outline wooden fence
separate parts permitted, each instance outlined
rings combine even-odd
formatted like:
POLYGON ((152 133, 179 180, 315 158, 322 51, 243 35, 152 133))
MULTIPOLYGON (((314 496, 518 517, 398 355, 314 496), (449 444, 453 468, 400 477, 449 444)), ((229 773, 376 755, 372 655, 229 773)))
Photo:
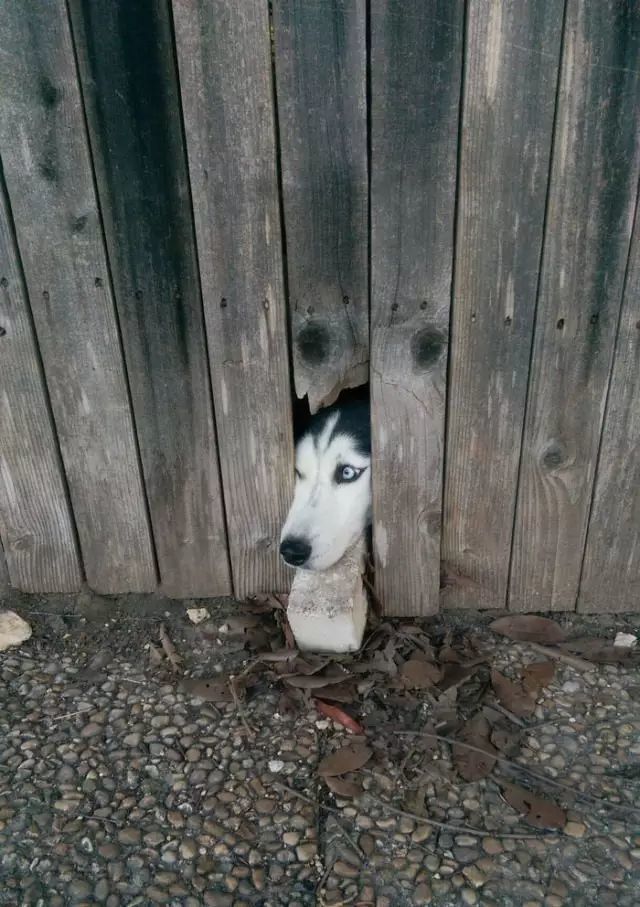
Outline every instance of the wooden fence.
POLYGON ((620 611, 640 608, 640 225, 634 220, 640 167, 640 3, 631 0, 259 0, 4 0, 0 22, 0 530, 11 582, 27 592, 71 592, 86 584, 102 593, 161 591, 180 598, 285 589, 290 578, 278 558, 278 534, 292 491, 292 392, 319 407, 343 388, 370 380, 374 450, 374 548, 378 589, 390 614, 428 614, 442 606, 545 610, 620 611))

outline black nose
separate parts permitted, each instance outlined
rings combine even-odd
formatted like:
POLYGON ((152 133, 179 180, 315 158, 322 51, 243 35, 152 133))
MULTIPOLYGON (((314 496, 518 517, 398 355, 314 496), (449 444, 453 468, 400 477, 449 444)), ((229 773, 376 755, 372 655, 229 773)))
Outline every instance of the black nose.
POLYGON ((288 536, 282 542, 280 546, 280 553, 285 562, 290 565, 296 567, 302 566, 308 559, 311 553, 311 545, 303 537, 288 536))

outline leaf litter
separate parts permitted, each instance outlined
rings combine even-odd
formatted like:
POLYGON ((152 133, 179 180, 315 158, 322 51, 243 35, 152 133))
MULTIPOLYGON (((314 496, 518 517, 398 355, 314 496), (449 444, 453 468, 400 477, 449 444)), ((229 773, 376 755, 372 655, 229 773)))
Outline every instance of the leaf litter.
MULTIPOLYGON (((473 782, 507 771, 546 786, 559 788, 576 799, 628 812, 636 809, 587 794, 530 769, 519 756, 538 697, 555 680, 556 659, 566 652, 594 662, 632 666, 639 654, 600 639, 571 639, 568 631, 551 619, 528 615, 509 615, 488 625, 493 632, 548 654, 544 661, 526 661, 515 680, 493 667, 488 637, 410 624, 379 620, 359 653, 348 655, 318 655, 297 652, 286 618, 286 596, 261 596, 224 623, 221 636, 239 639, 252 657, 239 673, 205 678, 179 678, 182 690, 202 700, 236 707, 248 728, 241 704, 270 685, 279 685, 281 691, 277 709, 281 718, 291 720, 311 706, 354 739, 326 754, 318 766, 318 774, 332 794, 345 800, 371 795, 363 790, 360 775, 372 765, 378 779, 387 779, 381 767, 390 760, 398 765, 405 792, 403 801, 410 813, 385 804, 392 814, 420 816, 438 827, 429 814, 426 792, 429 781, 439 777, 446 785, 473 782), (414 741, 408 748, 407 735, 414 741)), ((526 824, 539 829, 562 829, 567 816, 558 802, 500 778, 505 801, 522 815, 526 824)), ((160 637, 162 651, 174 670, 181 670, 181 660, 162 626, 160 637)))

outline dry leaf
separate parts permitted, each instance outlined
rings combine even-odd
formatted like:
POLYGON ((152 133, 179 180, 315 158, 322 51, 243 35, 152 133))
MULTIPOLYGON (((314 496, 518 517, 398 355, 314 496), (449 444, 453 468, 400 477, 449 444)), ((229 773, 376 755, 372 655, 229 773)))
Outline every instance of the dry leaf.
POLYGON ((353 733, 358 734, 364 734, 365 732, 363 727, 349 715, 341 709, 322 700, 316 698, 316 706, 320 714, 337 722, 353 733))
POLYGON ((284 717, 292 717, 298 714, 300 710, 299 706, 291 692, 285 691, 279 697, 277 708, 277 712, 284 717))
POLYGON ((513 615, 500 618, 489 624, 489 628, 497 633, 517 641, 526 641, 544 644, 555 644, 562 641, 566 638, 566 633, 557 622, 546 618, 534 615, 513 615))
POLYGON ((149 651, 149 660, 151 665, 156 666, 160 665, 163 660, 163 656, 161 650, 157 646, 150 642, 148 645, 149 651))
POLYGON ((595 663, 608 664, 623 664, 635 665, 640 664, 640 655, 637 648, 623 648, 614 646, 610 641, 596 638, 580 638, 564 642, 559 648, 595 663))
POLYGON ((500 722, 493 727, 490 737, 491 742, 496 749, 508 756, 515 755, 520 749, 520 731, 514 730, 512 725, 507 725, 506 722, 500 722))
POLYGON ((189 694, 197 697, 206 701, 219 702, 229 702, 233 701, 233 697, 229 683, 229 678, 225 676, 221 677, 199 679, 193 678, 185 678, 181 680, 180 687, 189 694))
POLYGON ((257 655, 258 660, 265 663, 281 663, 290 661, 297 657, 298 653, 296 650, 287 648, 269 652, 264 652, 257 655))
POLYGON ((494 669, 491 672, 491 682, 495 693, 501 704, 515 715, 519 717, 525 717, 531 715, 535 709, 535 699, 530 693, 526 692, 520 684, 515 683, 494 669))
POLYGON ((454 687, 457 687, 476 673, 477 669, 484 659, 471 664, 448 663, 443 666, 442 678, 437 687, 444 692, 454 687))
POLYGON ((462 778, 467 781, 475 781, 485 777, 492 771, 496 761, 496 751, 489 741, 490 725, 482 716, 476 716, 465 724, 459 736, 460 741, 481 749, 486 752, 480 753, 455 744, 452 746, 454 764, 462 778))
POLYGON ((546 798, 534 794, 516 785, 503 784, 503 795, 506 802, 519 812, 523 814, 526 822, 534 827, 543 829, 548 828, 563 828, 566 823, 566 812, 556 803, 546 798))
POLYGON ((348 799, 356 798, 362 794, 362 789, 357 783, 340 777, 326 776, 324 780, 331 791, 338 796, 348 799))
POLYGON ((328 686, 322 688, 321 692, 324 699, 326 699, 337 702, 350 703, 356 699, 357 691, 353 682, 348 681, 340 683, 334 683, 328 686))
POLYGON ((230 636, 243 635, 249 630, 257 627, 262 623, 262 619, 259 615, 253 614, 241 613, 230 616, 219 628, 219 634, 230 636))
POLYGON ((172 643, 167 633, 164 623, 160 623, 159 638, 163 649, 167 658, 175 671, 179 671, 182 660, 172 643))
MULTIPOLYGON (((317 689, 330 686, 336 686, 336 676, 329 676, 314 674, 291 674, 282 676, 282 680, 292 687, 302 689, 317 689)), ((343 679, 347 679, 351 675, 345 675, 343 679)))
POLYGON ((550 661, 532 663, 525 665, 522 675, 522 684, 525 691, 535 696, 537 696, 541 689, 548 686, 555 675, 555 663, 550 661))
POLYGON ((368 762, 372 755, 372 751, 367 745, 361 744, 349 744, 322 759, 318 767, 318 772, 321 776, 326 777, 340 775, 360 769, 368 762))
POLYGON ((417 658, 412 658, 404 663, 400 669, 400 676, 407 687, 411 689, 427 689, 432 687, 442 678, 442 671, 438 666, 417 658))

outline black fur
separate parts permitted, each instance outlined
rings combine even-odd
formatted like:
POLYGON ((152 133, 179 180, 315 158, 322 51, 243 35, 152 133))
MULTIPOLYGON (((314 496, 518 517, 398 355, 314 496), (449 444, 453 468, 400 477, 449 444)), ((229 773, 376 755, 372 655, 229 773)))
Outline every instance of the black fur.
POLYGON ((333 430, 330 441, 337 435, 344 434, 353 439, 354 445, 359 454, 366 456, 371 456, 371 442, 370 411, 368 402, 362 401, 351 401, 344 403, 339 403, 321 410, 313 417, 296 439, 297 442, 303 435, 310 433, 315 440, 322 432, 328 419, 338 411, 339 417, 333 430))

